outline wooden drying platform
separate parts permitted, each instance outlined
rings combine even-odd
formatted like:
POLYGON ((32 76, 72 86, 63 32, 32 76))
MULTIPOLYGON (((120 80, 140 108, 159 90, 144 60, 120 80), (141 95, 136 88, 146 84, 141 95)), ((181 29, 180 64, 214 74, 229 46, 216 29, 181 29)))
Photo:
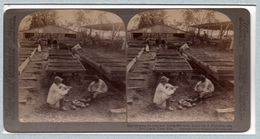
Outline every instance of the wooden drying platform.
POLYGON ((167 49, 168 50, 160 50, 156 52, 156 58, 155 63, 153 69, 154 72, 159 73, 168 73, 176 75, 177 74, 182 73, 191 74, 193 71, 192 67, 190 65, 187 60, 183 57, 180 56, 179 52, 175 50, 171 50, 167 49))
POLYGON ((223 54, 205 53, 202 54, 197 52, 189 52, 191 53, 185 52, 188 58, 198 65, 200 67, 206 71, 207 73, 211 75, 218 80, 234 80, 234 61, 230 56, 223 54))
POLYGON ((50 50, 49 53, 49 57, 46 69, 47 72, 52 73, 74 73, 85 72, 86 70, 80 61, 72 55, 72 53, 67 50, 50 50))
POLYGON ((18 64, 19 68, 18 68, 19 70, 19 75, 21 75, 23 71, 29 62, 31 58, 32 58, 36 51, 36 48, 20 48, 18 49, 19 59, 18 57, 19 61, 19 66, 18 64))
POLYGON ((127 51, 127 62, 129 62, 127 65, 127 72, 129 72, 132 67, 135 63, 140 57, 142 54, 144 50, 144 48, 128 48, 127 51))
POLYGON ((84 53, 84 50, 79 50, 75 52, 80 56, 80 59, 89 65, 97 71, 102 75, 109 79, 111 81, 125 81, 126 77, 126 60, 123 58, 102 57, 92 57, 84 53))

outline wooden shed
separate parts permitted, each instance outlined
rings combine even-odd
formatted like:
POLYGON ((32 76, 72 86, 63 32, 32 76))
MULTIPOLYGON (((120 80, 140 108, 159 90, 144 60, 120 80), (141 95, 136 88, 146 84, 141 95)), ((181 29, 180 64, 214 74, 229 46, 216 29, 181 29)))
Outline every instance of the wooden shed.
POLYGON ((70 29, 65 28, 58 26, 53 25, 49 25, 43 27, 35 28, 27 30, 20 31, 20 41, 34 41, 40 38, 44 40, 46 40, 50 38, 54 40, 57 40, 61 42, 74 41, 78 41, 82 39, 82 36, 80 32, 77 32, 70 29))
POLYGON ((135 30, 132 30, 128 31, 128 35, 129 35, 131 39, 138 39, 146 37, 157 39, 156 38, 164 39, 169 41, 177 39, 183 39, 187 38, 189 33, 180 29, 171 27, 166 25, 155 25, 155 26, 143 28, 135 30))

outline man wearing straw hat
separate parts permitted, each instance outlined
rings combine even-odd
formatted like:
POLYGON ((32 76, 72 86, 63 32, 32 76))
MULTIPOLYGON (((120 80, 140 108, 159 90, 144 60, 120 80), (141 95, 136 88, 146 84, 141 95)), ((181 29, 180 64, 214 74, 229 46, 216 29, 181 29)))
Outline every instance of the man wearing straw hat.
POLYGON ((167 106, 167 101, 168 103, 171 96, 175 91, 178 87, 177 86, 173 86, 167 82, 170 81, 168 80, 170 79, 164 76, 163 75, 160 79, 160 82, 157 87, 155 92, 153 101, 156 105, 158 107, 163 109, 167 108, 169 110, 174 110, 171 106, 167 106))
POLYGON ((67 86, 63 84, 62 83, 63 79, 61 77, 57 76, 54 79, 54 81, 51 87, 50 87, 47 99, 47 103, 52 107, 55 106, 57 107, 58 105, 60 109, 65 111, 67 110, 64 106, 64 98, 65 96, 71 88, 72 87, 67 86))

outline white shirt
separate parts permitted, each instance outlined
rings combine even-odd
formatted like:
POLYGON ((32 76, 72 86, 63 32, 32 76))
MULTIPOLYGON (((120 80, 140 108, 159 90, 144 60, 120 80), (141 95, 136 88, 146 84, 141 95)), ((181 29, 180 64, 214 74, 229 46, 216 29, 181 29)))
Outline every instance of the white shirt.
POLYGON ((183 51, 184 51, 190 48, 186 42, 185 44, 180 47, 179 49, 183 51))
POLYGON ((196 85, 194 89, 195 91, 200 92, 214 92, 214 86, 212 82, 208 79, 207 78, 205 82, 203 82, 199 81, 196 85))
POLYGON ((52 105, 56 104, 60 99, 64 98, 64 95, 68 93, 69 90, 66 85, 62 84, 56 85, 58 84, 53 83, 49 90, 48 96, 47 99, 47 103, 51 104, 52 105))
POLYGON ((99 81, 97 83, 93 81, 88 87, 88 91, 92 92, 96 92, 105 93, 108 91, 108 88, 106 84, 103 80, 99 79, 99 81))
POLYGON ((170 98, 171 96, 175 91, 178 87, 174 86, 171 86, 173 85, 166 83, 168 84, 163 85, 162 83, 159 83, 157 87, 155 92, 153 101, 154 103, 163 107, 166 107, 166 99, 170 98))

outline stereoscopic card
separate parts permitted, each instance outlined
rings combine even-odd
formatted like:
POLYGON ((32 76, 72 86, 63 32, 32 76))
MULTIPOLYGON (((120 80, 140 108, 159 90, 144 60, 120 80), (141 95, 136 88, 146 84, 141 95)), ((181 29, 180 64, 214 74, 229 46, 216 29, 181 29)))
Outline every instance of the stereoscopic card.
POLYGON ((73 133, 126 132, 154 133, 163 132, 167 133, 186 132, 245 132, 250 129, 251 115, 250 65, 251 35, 251 24, 250 13, 247 6, 242 7, 222 6, 192 6, 150 5, 149 8, 136 5, 109 5, 105 6, 93 5, 88 5, 72 8, 67 5, 63 7, 38 5, 32 8, 25 6, 10 5, 4 14, 4 125, 7 132, 35 133, 55 133, 60 132, 73 133))

